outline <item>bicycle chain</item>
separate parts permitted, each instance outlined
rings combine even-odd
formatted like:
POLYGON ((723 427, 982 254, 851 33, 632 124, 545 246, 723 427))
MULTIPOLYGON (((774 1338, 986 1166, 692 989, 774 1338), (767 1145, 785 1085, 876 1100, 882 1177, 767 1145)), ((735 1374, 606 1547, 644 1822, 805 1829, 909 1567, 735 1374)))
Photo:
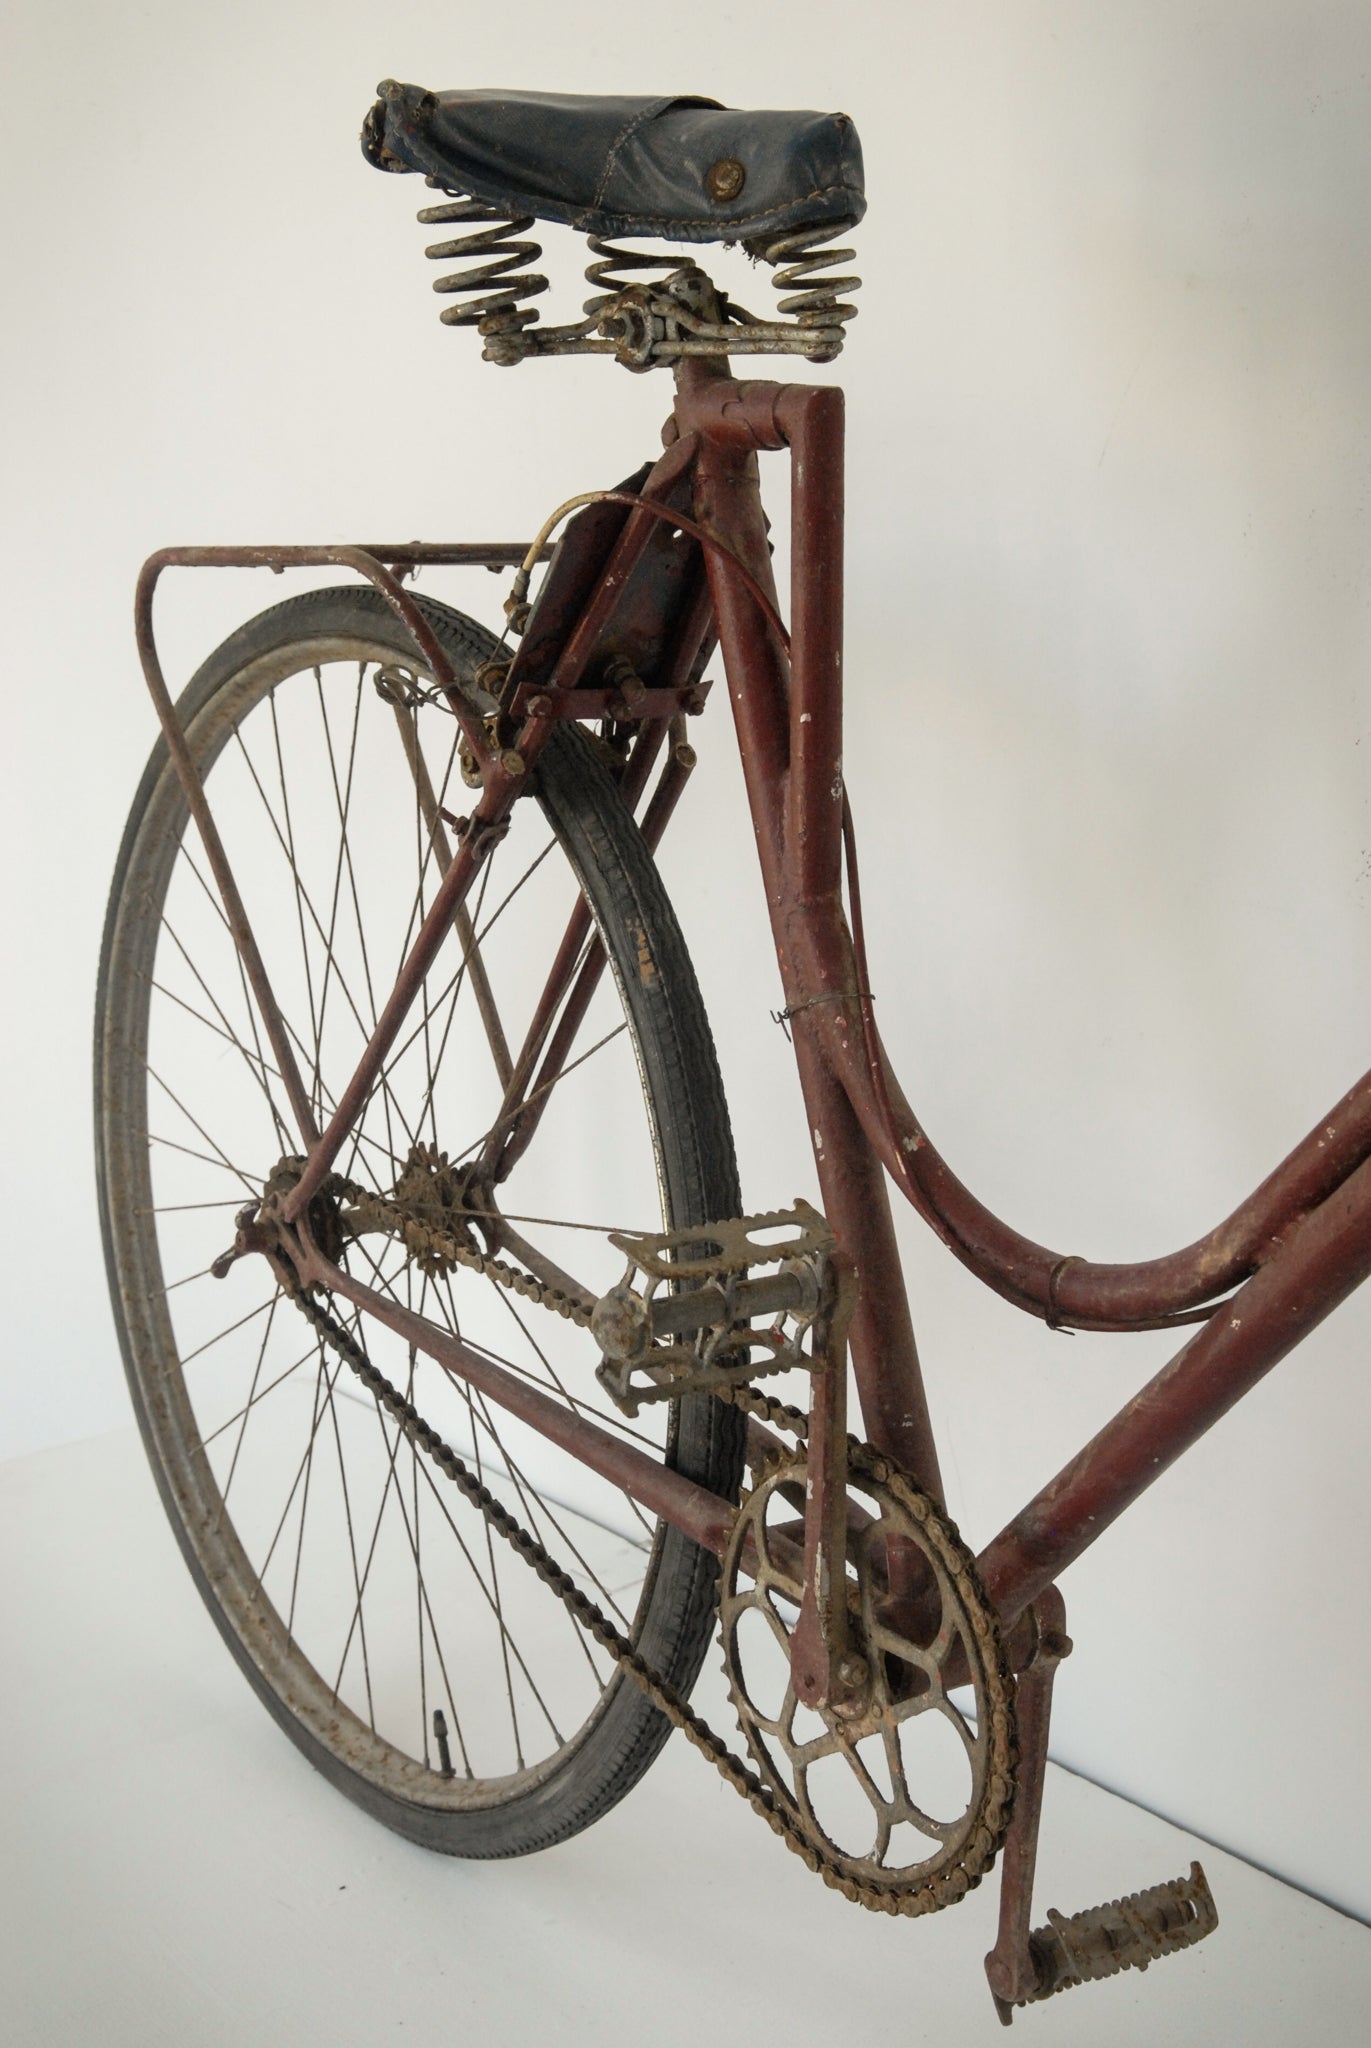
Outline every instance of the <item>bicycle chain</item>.
MULTIPOLYGON (((894 1916, 919 1917, 955 1902, 976 1886, 993 1861, 1002 1831, 979 1830, 969 1846, 968 1862, 917 1889, 900 1890, 850 1876, 832 1856, 791 1822, 760 1775, 736 1753, 641 1655, 532 1534, 501 1503, 368 1357, 360 1343, 303 1289, 292 1296, 308 1320, 388 1411, 407 1440, 426 1455, 561 1601, 566 1610, 692 1746, 714 1764, 720 1775, 805 1865, 850 1902, 894 1916)), ((553 1288, 523 1270, 463 1243, 456 1235, 405 1215, 400 1206, 336 1175, 327 1190, 393 1230, 416 1255, 450 1258, 584 1327, 589 1324, 591 1301, 553 1288)), ((715 1391, 715 1396, 805 1440, 810 1421, 803 1411, 744 1385, 715 1391)), ((982 1639, 995 1636, 993 1612, 973 1574, 959 1575, 959 1589, 972 1615, 986 1618, 982 1639)), ((849 1438, 850 1456, 878 1478, 886 1478, 896 1467, 871 1447, 849 1438)), ((1009 1711, 1010 1683, 1002 1657, 989 1660, 1005 1696, 992 1702, 995 1712, 1009 1711)), ((1013 1783, 1004 1788, 999 1803, 1006 1821, 1013 1783)))
POLYGON ((328 1197, 348 1202, 369 1227, 391 1232, 420 1262, 438 1260, 468 1268, 494 1280, 508 1290, 571 1321, 577 1327, 588 1328, 595 1303, 591 1297, 570 1294, 503 1260, 467 1244, 455 1233, 406 1213, 402 1205, 342 1176, 331 1176, 324 1186, 328 1197))

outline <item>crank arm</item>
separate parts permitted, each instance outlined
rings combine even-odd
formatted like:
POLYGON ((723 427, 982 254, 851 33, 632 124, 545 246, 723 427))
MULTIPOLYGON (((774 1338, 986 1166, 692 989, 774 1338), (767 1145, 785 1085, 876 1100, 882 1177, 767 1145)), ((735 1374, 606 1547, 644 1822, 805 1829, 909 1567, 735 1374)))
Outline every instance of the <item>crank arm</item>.
POLYGON ((1046 1765, 1052 1689, 1057 1665, 1071 1650, 1061 1595, 1050 1585, 1032 1606, 1038 1635, 1033 1655, 1017 1682, 1017 1707, 1020 1765, 1013 1813, 1003 1846, 998 1940, 984 1961, 992 1995, 1001 2024, 1011 2025, 1015 2006, 1041 2000, 1063 1990, 1148 1964, 1199 1941, 1217 1925, 1217 1912, 1200 1864, 1193 1863, 1189 1875, 1069 1917, 1052 1910, 1044 1927, 1031 1928, 1031 1903, 1046 1765))
POLYGON ((1031 1948, 1030 1928, 1033 1885, 1046 1766, 1052 1691, 1057 1665, 1073 1646, 1065 1632, 1065 1607, 1058 1589, 1049 1586, 1032 1608, 1037 1633, 1032 1660, 1019 1676, 1016 1697, 1016 1715, 1020 1760, 1013 1812, 1001 1854, 1000 1916, 997 1942, 985 1960, 986 1973, 1001 2023, 1011 2025, 1013 2005, 1037 1996, 1038 1971, 1031 1948))
POLYGON ((815 1321, 811 1374, 812 1400, 809 1424, 804 1534, 804 1575, 801 1608, 791 1640, 791 1673, 797 1696, 810 1709, 832 1708, 835 1712, 856 1711, 866 1692, 867 1668, 863 1657, 851 1647, 847 1568, 848 1486, 846 1414, 847 1365, 846 1336, 858 1295, 856 1264, 836 1246, 828 1254, 832 1293, 815 1321))

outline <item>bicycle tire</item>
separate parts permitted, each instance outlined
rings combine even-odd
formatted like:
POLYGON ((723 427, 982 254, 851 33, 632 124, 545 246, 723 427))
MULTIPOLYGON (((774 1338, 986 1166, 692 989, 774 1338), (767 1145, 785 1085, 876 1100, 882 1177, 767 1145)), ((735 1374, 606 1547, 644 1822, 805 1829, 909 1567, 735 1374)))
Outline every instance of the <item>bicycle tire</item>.
MULTIPOLYGON (((612 1668, 606 1671, 582 1648, 595 1680, 577 1680, 594 1702, 568 1735, 562 1733, 540 1687, 552 1692, 539 1664, 537 1678, 505 1615, 504 1601, 524 1596, 501 1588, 500 1565, 492 1556, 487 1571, 469 1556, 453 1503, 446 1509, 452 1540, 414 1470, 412 1527, 405 1501, 410 1469, 375 1406, 384 1451, 356 1454, 390 1462, 363 1571, 355 1526, 368 1526, 348 1492, 348 1462, 359 1442, 366 1399, 351 1401, 337 1361, 318 1349, 310 1423, 305 1439, 303 1489, 298 1470, 269 1551, 256 1491, 286 1474, 302 1422, 294 1404, 309 1378, 301 1362, 268 1381, 265 1360, 274 1338, 280 1297, 195 1350, 196 1321, 220 1284, 202 1272, 170 1283, 164 1259, 183 1247, 202 1257, 230 1217, 231 1191, 207 1205, 165 1199, 200 1184, 221 1189, 225 1170, 242 1176, 237 1139, 214 1136, 231 1116, 235 1132, 245 1128, 244 1102, 262 1097, 261 1118, 274 1102, 271 1064, 240 1035, 241 1060, 215 1045, 217 1071, 193 1049, 202 1043, 193 1022, 233 1041, 227 981, 212 981, 206 964, 223 938, 206 909, 197 983, 181 976, 186 907, 208 894, 196 861, 184 798, 160 741, 144 773, 123 840, 110 896, 100 964, 95 1052, 97 1156, 101 1221, 116 1324, 137 1418, 162 1496, 194 1580, 237 1661, 269 1711, 311 1763, 361 1807, 408 1838, 445 1853, 488 1858, 526 1853, 562 1840, 598 1819, 639 1781, 670 1732, 664 1717, 612 1668), (473 1769, 461 1714, 492 1717, 466 1690, 467 1660, 461 1664, 465 1708, 458 1710, 436 1617, 452 1628, 460 1603, 444 1590, 460 1577, 459 1544, 472 1576, 460 1627, 494 1630, 498 1655, 482 1654, 486 1693, 504 1684, 516 1764, 491 1771, 473 1769), (378 1622, 371 1575, 397 1552, 396 1584, 413 1578, 414 1639, 408 1654, 417 1667, 417 1703, 407 1698, 416 1681, 402 1672, 394 1685, 394 1725, 380 1726, 382 1696, 389 1716, 392 1693, 389 1664, 375 1683, 366 1633, 370 1598, 372 1639, 398 1642, 400 1600, 385 1597, 378 1622), (310 1573, 328 1571, 342 1583, 343 1609, 348 1602, 348 1558, 356 1605, 333 1683, 301 1616, 332 1614, 333 1586, 297 1604, 310 1573), (165 1090, 203 1136, 190 1144, 164 1139, 150 1127, 150 1079, 161 1103, 165 1090), (529 1686, 558 1741, 532 1763, 525 1757, 519 1710, 529 1686), (288 1619, 276 1554, 298 1493, 298 1525, 288 1619), (465 1771, 435 1749, 433 1698, 454 1715, 465 1771), (251 1345, 237 1331, 252 1325, 254 1344, 266 1316, 252 1380, 228 1360, 251 1356, 251 1345), (312 1529, 306 1570, 306 1526, 311 1512, 326 1516, 321 1565, 314 1563, 321 1540, 312 1529), (224 1400, 240 1399, 245 1386, 249 1398, 220 1430, 210 1428, 224 1400), (380 1536, 386 1515, 401 1519, 414 1560, 409 1571, 398 1530, 380 1536), (265 1481, 245 1479, 249 1434, 265 1481), (161 1062, 173 1058, 179 1094, 151 1059, 150 1044, 161 1062), (226 1446, 214 1447, 230 1427, 236 1432, 233 1462, 224 1473, 226 1446), (348 1540, 342 1542, 338 1507, 323 1505, 341 1491, 348 1540), (354 1646, 359 1629, 366 1684, 361 1694, 354 1646), (338 1483, 322 1443, 337 1438, 338 1483), (444 1573, 436 1612, 428 1572, 444 1573), (224 1497, 238 1485, 232 1512, 224 1497), (409 1732, 416 1708, 420 1734, 409 1732)), ((252 794, 241 760, 246 760, 282 847, 288 840, 305 981, 308 985, 314 1068, 306 1077, 320 1104, 326 1106, 325 1045, 343 998, 324 1019, 333 985, 346 986, 341 960, 342 874, 346 863, 363 955, 366 949, 362 896, 394 852, 385 821, 373 818, 375 849, 355 863, 348 841, 355 777, 367 772, 370 758, 359 742, 362 719, 400 717, 367 687, 369 668, 396 663, 421 686, 426 679, 406 633, 377 592, 360 588, 311 592, 274 607, 239 629, 206 661, 182 695, 178 710, 217 813, 216 783, 245 806, 252 794), (326 750, 340 823, 331 919, 327 931, 302 873, 299 813, 319 799, 307 776, 292 814, 282 753, 299 730, 304 760, 309 761, 310 676, 315 680, 321 730, 319 783, 326 750), (357 678, 345 807, 332 734, 349 701, 336 677, 356 664, 357 678), (274 733, 285 829, 263 785, 271 750, 262 740, 274 733), (311 948, 325 938, 322 998, 310 973, 311 948)), ((516 818, 538 810, 552 833, 543 869, 551 877, 560 859, 589 908, 613 973, 605 978, 605 1001, 619 1003, 640 1085, 663 1223, 671 1228, 738 1212, 739 1196, 730 1125, 713 1044, 685 944, 651 858, 594 742, 581 728, 563 725, 552 734, 531 780, 533 802, 516 805, 516 818)), ((641 1553, 641 1581, 631 1613, 631 1632, 642 1654, 683 1694, 692 1686, 713 1628, 716 1561, 674 1530, 657 1523, 649 1536, 621 1538, 641 1553)), ((478 1457, 486 1445, 486 1481, 533 1517, 535 1529, 546 1537, 548 1520, 572 1527, 578 1545, 573 1575, 592 1592, 599 1583, 591 1530, 602 1529, 580 1497, 568 1507, 564 1487, 581 1477, 531 1482, 528 1462, 540 1449, 515 1451, 468 1395, 466 1406, 478 1457)), ((736 1498, 742 1468, 743 1422, 736 1410, 709 1398, 692 1397, 662 1407, 660 1453, 686 1475, 727 1498, 736 1498)), ((423 613, 452 660, 461 685, 480 704, 474 670, 495 648, 487 631, 443 604, 424 599, 423 613)), ((436 1093, 449 1085, 450 1049, 434 1059, 428 1040, 429 990, 423 992, 428 1115, 437 1138, 436 1093)), ((407 1392, 419 1408, 448 1394, 427 1361, 409 1352, 407 1392)), ((554 885, 531 880, 532 870, 489 919, 487 934, 521 891, 525 902, 554 885)), ((568 1149, 552 1134, 546 1148, 554 1182, 565 1171, 568 1149)), ((272 851, 269 833, 243 839, 265 874, 272 851)), ((370 1145, 399 1159, 390 1105, 385 1101, 386 1133, 370 1145)), ((421 906, 435 839, 424 852, 418 832, 418 899, 421 906)), ((452 1087, 476 1088, 474 1054, 464 1069, 452 1066, 452 1087)), ((272 1164, 260 1145, 247 1176, 256 1189, 272 1164)), ((604 1056, 595 1047, 582 1069, 603 1090, 604 1056)), ((571 1686, 572 1650, 558 1646, 557 1684, 571 1686)), ((532 1345, 567 1399, 573 1399, 540 1347, 546 1341, 541 1330, 532 1345)), ((384 1240, 376 1273, 401 1271, 384 1240)), ((512 975, 523 973, 524 954, 504 940, 512 975)), ((555 1102, 572 1101, 562 1120, 582 1113, 562 1079, 555 1102)), ((411 1128, 393 1080, 387 1079, 398 1119, 411 1128)), ((230 1277, 256 1267, 263 1288, 264 1261, 243 1260, 230 1277)), ((363 1317, 359 1334, 369 1344, 380 1327, 363 1317)), ((241 846, 230 854, 246 895, 241 846)), ((471 980, 463 962, 452 1009, 471 980)), ((411 760, 413 807, 418 819, 421 793, 411 760)), ((467 1529, 473 1544, 486 1540, 474 1515, 467 1529)), ((534 1654, 546 1662, 554 1654, 537 1634, 534 1654)), ((404 1267, 406 1293, 418 1285, 412 1263, 404 1267)), ((436 707, 431 716, 457 731, 450 714, 436 707)), ((607 1163, 571 1161, 601 1176, 607 1163)), ((456 1290, 468 1275, 448 1282, 456 1323, 456 1290)), ((620 1541, 617 1505, 606 1527, 620 1541)), ((373 757, 389 775, 384 747, 378 746, 373 757)), ((593 1367, 591 1340, 576 1332, 593 1367)), ((384 1284, 399 1296, 400 1279, 390 1276, 384 1284)), ((549 1593, 537 1585, 537 1598, 555 1607, 549 1593)), ((506 1569, 533 1579, 516 1560, 506 1569)), ((258 890, 258 899, 275 908, 277 899, 258 890)), ((354 1020, 365 1036, 365 1007, 354 1020)), ((553 1122, 552 1103, 544 1105, 544 1123, 553 1122)), ((645 1173, 634 1156, 632 1175, 645 1173)), ((419 1305, 430 1300, 425 1281, 419 1305)))

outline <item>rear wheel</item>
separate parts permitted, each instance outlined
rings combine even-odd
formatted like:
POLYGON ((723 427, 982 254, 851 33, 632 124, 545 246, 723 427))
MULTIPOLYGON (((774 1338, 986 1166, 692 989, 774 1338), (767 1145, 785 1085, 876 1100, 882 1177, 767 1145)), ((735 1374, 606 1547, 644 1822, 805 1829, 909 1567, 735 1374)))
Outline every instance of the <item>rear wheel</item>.
MULTIPOLYGON (((207 1269, 232 1237, 234 1214, 300 1144, 173 769, 160 745, 147 768, 123 842, 107 917, 96 1019, 97 1131, 105 1250, 127 1372, 149 1456, 192 1573, 233 1653, 274 1716, 315 1765, 366 1809, 413 1839, 451 1853, 488 1857, 536 1850, 587 1826, 633 1786, 661 1747, 668 1725, 414 1445, 251 1256, 218 1281, 207 1269)), ((655 868, 589 735, 560 726, 469 902, 470 924, 449 933, 337 1168, 354 1185, 389 1196, 405 1175, 458 1169, 487 1212, 472 1239, 539 1276, 600 1293, 621 1275, 604 1229, 676 1227, 738 1212, 738 1186, 722 1086, 694 975, 655 868), (551 1074, 542 1062, 566 1003, 531 1032, 559 945, 583 964, 599 938, 609 964, 551 1074), (531 1043, 539 1050, 536 1129, 520 1157, 502 1149, 510 1075, 531 1043)), ((462 808, 459 731, 384 601, 365 589, 315 592, 267 611, 225 642, 189 685, 179 709, 320 1122, 346 1082, 450 856, 453 811, 462 808)), ((383 1373, 678 1689, 689 1690, 712 1630, 715 1560, 346 1302, 329 1304, 383 1373)), ((421 1271, 392 1233, 349 1237, 339 1257, 352 1273, 713 1490, 732 1498, 741 1475, 742 1425, 737 1411, 698 1396, 624 1420, 597 1388, 589 1335, 472 1270, 421 1271)), ((473 699, 490 636, 445 605, 422 607, 473 699)))

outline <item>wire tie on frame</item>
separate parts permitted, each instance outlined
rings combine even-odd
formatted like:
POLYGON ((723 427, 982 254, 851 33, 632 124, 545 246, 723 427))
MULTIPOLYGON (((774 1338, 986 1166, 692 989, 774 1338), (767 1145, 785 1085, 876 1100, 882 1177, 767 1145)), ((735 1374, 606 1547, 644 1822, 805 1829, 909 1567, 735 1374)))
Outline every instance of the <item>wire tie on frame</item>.
POLYGON ((816 1006, 836 1002, 874 1000, 872 992, 867 989, 833 991, 809 997, 782 1009, 769 1011, 772 1021, 779 1024, 790 1042, 789 1022, 797 1015, 816 1006))

